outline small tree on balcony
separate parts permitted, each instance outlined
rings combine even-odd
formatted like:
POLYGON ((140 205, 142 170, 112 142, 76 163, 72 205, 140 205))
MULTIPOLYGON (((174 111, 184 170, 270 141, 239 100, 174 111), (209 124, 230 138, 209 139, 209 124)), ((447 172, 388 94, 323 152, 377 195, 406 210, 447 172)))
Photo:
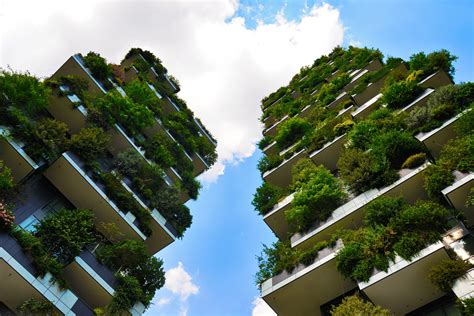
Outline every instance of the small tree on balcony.
POLYGON ((355 295, 344 298, 341 304, 337 306, 333 306, 331 310, 331 316, 391 316, 392 314, 390 311, 379 306, 377 306, 370 302, 366 302, 357 295, 355 295))

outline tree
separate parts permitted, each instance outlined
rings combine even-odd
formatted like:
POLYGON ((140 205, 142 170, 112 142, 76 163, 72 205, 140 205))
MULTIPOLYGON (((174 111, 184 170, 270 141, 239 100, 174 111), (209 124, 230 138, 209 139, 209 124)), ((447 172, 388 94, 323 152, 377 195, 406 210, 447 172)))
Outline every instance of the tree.
POLYGON ((366 302, 356 295, 355 295, 344 298, 341 304, 337 306, 333 306, 331 310, 331 315, 334 316, 389 316, 393 314, 390 311, 379 306, 374 305, 370 302, 366 302))

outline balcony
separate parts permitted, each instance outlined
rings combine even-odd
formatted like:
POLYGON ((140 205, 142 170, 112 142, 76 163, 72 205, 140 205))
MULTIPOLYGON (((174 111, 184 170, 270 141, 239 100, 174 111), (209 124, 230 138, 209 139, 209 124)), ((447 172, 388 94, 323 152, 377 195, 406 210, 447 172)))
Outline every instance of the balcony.
POLYGON ((87 304, 93 308, 103 307, 110 303, 113 297, 118 282, 113 272, 99 262, 93 253, 86 249, 71 263, 64 269, 64 277, 74 292, 78 294, 87 304))
POLYGON ((165 116, 180 111, 180 109, 172 99, 167 96, 165 96, 163 100, 165 101, 163 103, 162 101, 163 109, 163 113, 165 116))
POLYGON ((420 80, 419 84, 422 88, 426 89, 430 88, 435 89, 446 85, 453 84, 452 80, 447 73, 443 70, 440 70, 430 75, 421 81, 420 80))
POLYGON ((95 215, 97 224, 102 223, 115 223, 125 238, 131 239, 146 240, 145 236, 134 223, 135 217, 127 210, 120 210, 107 196, 104 192, 102 184, 93 180, 89 173, 85 168, 84 164, 79 157, 70 152, 66 152, 47 169, 44 174, 57 189, 76 207, 82 209, 90 209, 95 215))
POLYGON ((151 254, 155 254, 176 240, 177 236, 177 232, 175 230, 167 220, 156 209, 150 210, 150 208, 133 189, 129 182, 126 178, 124 181, 121 181, 125 189, 130 192, 138 203, 145 209, 149 210, 151 214, 152 218, 150 225, 153 234, 144 241, 148 248, 148 252, 151 254))
POLYGON ((391 70, 388 74, 384 76, 380 79, 375 82, 369 83, 366 89, 357 95, 353 96, 356 103, 360 106, 364 104, 374 97, 379 94, 383 86, 388 75, 395 73, 401 73, 405 74, 409 71, 404 63, 400 63, 400 64, 391 70))
MULTIPOLYGON (((49 105, 47 109, 50 114, 57 120, 65 123, 68 127, 71 134, 75 134, 81 129, 86 126, 87 114, 87 110, 81 103, 80 105, 81 100, 74 94, 63 96, 55 93, 50 96, 49 105)), ((69 91, 69 88, 66 86, 59 86, 60 91, 65 92, 69 91)))
POLYGON ((369 114, 377 109, 377 102, 383 95, 379 93, 371 99, 355 110, 352 114, 353 118, 356 119, 365 119, 369 114))
POLYGON ((337 169, 337 162, 344 148, 344 146, 347 140, 347 133, 337 137, 332 141, 324 145, 323 148, 317 150, 310 154, 309 157, 316 165, 322 165, 328 170, 332 171, 337 169))
POLYGON ((353 289, 357 286, 352 280, 344 278, 338 271, 336 267, 335 258, 336 253, 342 246, 342 242, 339 241, 333 249, 329 248, 324 249, 319 252, 318 256, 312 264, 306 267, 300 263, 291 273, 284 272, 266 281, 261 285, 262 297, 271 308, 279 315, 321 315, 320 306, 353 289))
POLYGON ((469 109, 453 117, 445 122, 439 127, 425 133, 420 133, 415 136, 419 141, 423 142, 433 156, 433 157, 437 158, 439 156, 440 152, 443 147, 449 140, 453 139, 457 136, 456 127, 459 118, 463 116, 466 113, 470 111, 469 109))
POLYGON ((351 97, 350 96, 347 92, 344 91, 336 97, 337 98, 326 106, 329 110, 337 109, 339 105, 348 100, 350 100, 351 97))
POLYGON ((266 136, 275 136, 277 133, 278 129, 281 125, 284 122, 290 118, 288 117, 290 116, 286 115, 285 116, 275 123, 268 128, 263 131, 263 135, 266 136))
POLYGON ((129 83, 139 78, 139 72, 136 68, 136 67, 132 65, 130 68, 126 69, 123 67, 122 67, 124 74, 124 83, 128 84, 129 83))
POLYGON ((428 100, 430 95, 435 92, 435 90, 430 88, 427 88, 426 90, 413 101, 409 104, 400 110, 399 109, 399 113, 402 112, 407 112, 407 113, 411 112, 414 108, 418 107, 422 107, 425 106, 428 100))
POLYGON ((276 141, 273 141, 272 143, 267 146, 262 150, 263 152, 266 156, 270 156, 275 155, 279 153, 278 147, 276 141))
POLYGON ((359 283, 359 287, 370 299, 374 303, 388 309, 396 315, 403 315, 427 304, 445 295, 445 293, 436 288, 427 277, 430 268, 444 260, 449 258, 448 254, 442 242, 438 242, 424 249, 414 258, 409 262, 397 256, 394 263, 391 263, 387 272, 380 271, 372 275, 368 282, 363 282, 359 283))
POLYGON ((268 171, 263 174, 263 179, 267 182, 278 186, 282 188, 287 188, 291 184, 292 178, 292 169, 295 164, 301 159, 307 155, 304 149, 303 149, 298 152, 288 159, 283 161, 280 165, 271 170, 268 171))
POLYGON ((74 75, 86 80, 89 83, 88 88, 88 92, 95 96, 103 94, 107 92, 106 90, 100 82, 94 78, 91 72, 84 64, 84 62, 80 54, 77 54, 70 57, 50 78, 57 79, 63 76, 70 75, 74 75))
POLYGON ((361 226, 365 213, 365 206, 372 201, 381 196, 392 197, 397 197, 401 196, 409 203, 413 203, 418 200, 428 198, 423 186, 424 182, 423 172, 429 164, 428 163, 413 170, 407 169, 403 169, 399 171, 400 179, 388 186, 381 189, 372 189, 357 196, 348 202, 334 210, 331 216, 324 222, 316 223, 313 229, 306 233, 297 233, 291 237, 291 246, 306 249, 319 241, 330 239, 335 232, 342 228, 357 228, 361 226))
MULTIPOLYGON (((62 290, 54 283, 50 282, 52 276, 48 272, 43 278, 37 277, 31 271, 27 269, 2 247, 0 247, 0 278, 2 281, 0 288, 0 296, 3 302, 10 310, 15 311, 18 306, 28 299, 33 298, 41 299, 52 303, 56 311, 65 315, 73 315, 78 306, 82 304, 76 295, 69 290, 62 290)), ((83 311, 83 315, 93 315, 92 311, 86 307, 83 311)))
POLYGON ((463 212, 466 218, 468 226, 474 225, 474 205, 467 206, 466 202, 471 194, 474 186, 474 173, 465 174, 455 171, 454 174, 456 179, 454 183, 442 190, 442 193, 450 205, 451 205, 458 210, 463 212))
POLYGON ((276 122, 276 120, 273 116, 269 115, 270 116, 266 116, 263 120, 262 123, 264 124, 264 128, 267 128, 276 122))
POLYGON ((474 269, 472 269, 467 272, 465 276, 457 280, 454 284, 452 288, 453 291, 459 299, 465 299, 474 297, 474 286, 473 288, 474 280, 474 269))
POLYGON ((39 164, 38 164, 25 152, 24 148, 26 148, 25 144, 21 143, 21 142, 14 139, 10 136, 10 132, 8 128, 0 126, 0 159, 11 169, 14 182, 16 184, 20 182, 26 178, 39 168, 39 164))
POLYGON ((198 127, 199 130, 202 136, 206 137, 206 138, 213 147, 215 147, 217 146, 217 142, 214 139, 207 131, 202 125, 200 121, 194 117, 193 119, 195 123, 198 127))
POLYGON ((263 219, 277 237, 282 240, 287 238, 290 230, 285 214, 286 210, 291 209, 291 204, 294 198, 295 193, 292 193, 277 203, 270 212, 265 215, 263 219))

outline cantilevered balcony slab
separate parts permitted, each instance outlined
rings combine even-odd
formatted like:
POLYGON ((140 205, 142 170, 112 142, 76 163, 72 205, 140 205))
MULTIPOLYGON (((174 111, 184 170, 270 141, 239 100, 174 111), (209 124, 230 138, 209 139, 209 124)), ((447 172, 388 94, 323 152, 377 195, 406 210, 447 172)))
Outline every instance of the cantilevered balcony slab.
POLYGON ((152 231, 152 235, 145 240, 145 244, 147 245, 149 254, 153 255, 163 249, 170 244, 175 241, 178 236, 176 231, 168 221, 163 217, 159 211, 155 209, 151 210, 141 198, 135 193, 131 187, 127 185, 124 181, 121 181, 122 185, 127 191, 131 193, 134 198, 143 208, 147 210, 151 213, 152 219, 150 223, 150 227, 152 231))
POLYGON ((273 141, 272 143, 267 146, 263 149, 263 153, 267 156, 270 156, 278 154, 279 150, 276 141, 273 141))
POLYGON ((196 119, 196 117, 193 118, 193 119, 199 130, 200 134, 200 136, 204 136, 213 147, 215 147, 217 146, 217 142, 216 141, 207 131, 201 123, 200 120, 196 119))
POLYGON ((379 94, 384 85, 386 77, 393 73, 399 73, 404 74, 408 73, 408 69, 404 63, 400 63, 399 65, 392 69, 389 73, 373 83, 369 83, 365 89, 361 92, 353 96, 356 103, 360 106, 364 104, 378 94, 379 94))
MULTIPOLYGON (((74 94, 65 96, 61 96, 57 94, 51 94, 49 101, 49 105, 47 109, 50 114, 57 120, 65 123, 68 127, 70 133, 74 134, 80 131, 84 127, 86 126, 87 115, 87 111, 85 107, 81 103, 80 105, 81 100, 74 94)), ((64 86, 60 86, 60 90, 65 92, 69 89, 64 86)))
POLYGON ((285 213, 291 206, 295 193, 292 193, 277 203, 270 212, 266 214, 263 218, 265 222, 279 239, 282 240, 287 238, 290 230, 288 223, 286 219, 285 213))
POLYGON ((420 133, 415 137, 420 141, 424 143, 424 144, 436 159, 439 155, 441 150, 447 142, 457 136, 456 127, 458 121, 460 117, 461 117, 471 109, 469 109, 455 116, 443 123, 440 127, 436 128, 431 131, 424 133, 420 133))
POLYGON ((124 128, 117 124, 115 124, 114 127, 107 131, 110 138, 110 140, 108 144, 108 148, 109 152, 116 156, 122 152, 130 149, 134 149, 138 153, 146 160, 143 150, 135 144, 135 143, 127 134, 124 128))
POLYGON ((289 119, 289 117, 290 116, 286 115, 285 116, 272 125, 268 128, 263 131, 263 135, 266 136, 275 136, 277 133, 279 128, 281 127, 282 123, 289 119))
MULTIPOLYGON (((4 248, 0 247, 0 278, 1 282, 0 291, 0 296, 2 301, 10 310, 15 311, 18 306, 30 298, 34 298, 50 302, 54 307, 55 311, 66 315, 75 315, 74 308, 79 301, 77 296, 69 290, 63 290, 59 289, 58 285, 50 281, 52 277, 48 272, 44 278, 36 277, 5 250, 4 248)), ((89 310, 90 314, 83 315, 91 315, 92 311, 89 310)))
POLYGON ((317 150, 310 154, 309 157, 316 165, 323 165, 327 169, 331 171, 337 169, 337 162, 344 148, 344 146, 347 140, 347 134, 344 134, 337 137, 332 141, 324 145, 323 148, 317 150))
POLYGON ((365 69, 364 69, 360 71, 356 74, 356 75, 352 77, 352 79, 343 89, 344 91, 348 92, 357 85, 365 74, 369 73, 369 70, 365 69))
POLYGON ((165 96, 161 104, 162 104, 163 113, 164 115, 168 115, 180 111, 180 109, 172 99, 167 96, 165 96))
POLYGON ((105 306, 111 302, 118 282, 114 275, 114 273, 96 259, 95 255, 88 250, 84 250, 80 255, 76 257, 74 261, 64 268, 64 276, 72 290, 76 293, 93 309, 105 306))
POLYGON ((317 316, 321 315, 320 306, 357 287, 357 285, 352 280, 344 278, 339 272, 336 267, 335 258, 336 252, 343 246, 339 241, 335 248, 329 248, 321 250, 313 264, 306 267, 300 263, 291 273, 284 272, 264 282, 261 287, 262 292, 261 295, 268 305, 280 316, 301 316, 312 315, 317 316))
POLYGON ((377 109, 377 101, 382 98, 383 94, 379 93, 365 103, 359 107, 353 112, 352 113, 353 118, 361 120, 361 119, 365 119, 369 114, 377 109))
POLYGON ((445 293, 436 288, 427 278, 430 268, 444 260, 449 259, 448 254, 444 247, 443 243, 438 242, 424 249, 410 261, 405 260, 397 256, 394 263, 391 263, 387 272, 377 272, 370 278, 368 282, 360 282, 359 287, 369 298, 375 304, 387 308, 396 315, 403 315, 427 304, 445 295, 445 293))
POLYGON ((380 70, 383 66, 382 62, 378 59, 375 59, 371 61, 363 68, 361 69, 365 69, 371 71, 376 71, 380 70))
POLYGON ((17 184, 30 175, 40 167, 31 157, 30 158, 23 148, 25 147, 21 142, 14 139, 12 137, 9 130, 5 127, 0 127, 0 159, 4 162, 6 166, 11 169, 14 182, 17 184))
POLYGON ((334 210, 331 216, 324 222, 316 223, 312 229, 305 233, 297 233, 291 237, 291 246, 299 248, 306 249, 320 241, 330 239, 335 232, 342 228, 349 228, 354 229, 361 226, 365 213, 365 207, 372 201, 381 196, 390 197, 398 197, 402 196, 407 203, 413 203, 420 199, 426 199, 427 195, 423 187, 424 181, 423 172, 429 164, 428 163, 413 170, 404 169, 400 171, 401 178, 392 184, 381 189, 372 189, 352 199, 348 202, 334 210))
POLYGON ((418 83, 423 88, 427 89, 428 88, 436 89, 440 87, 448 85, 453 83, 452 79, 449 76, 444 70, 440 70, 430 75, 418 83))
POLYGON ((127 84, 139 78, 138 76, 139 72, 136 68, 136 67, 132 65, 131 67, 127 69, 123 68, 124 78, 124 82, 127 84))
POLYGON ((132 239, 145 240, 145 235, 133 224, 134 216, 128 216, 130 210, 120 210, 107 196, 101 187, 100 183, 96 183, 86 172, 82 163, 78 157, 67 151, 47 169, 44 174, 57 189, 73 204, 78 208, 91 210, 95 214, 96 224, 105 223, 115 223, 124 238, 132 239))
POLYGON ((60 77, 70 75, 74 75, 86 80, 88 83, 88 92, 94 95, 100 95, 106 93, 106 89, 102 85, 101 83, 94 78, 91 72, 85 65, 81 55, 77 54, 70 57, 50 78, 56 79, 60 79, 60 77))
POLYGON ((414 109, 418 107, 422 107, 425 106, 431 94, 435 92, 435 90, 430 88, 427 88, 426 90, 413 101, 409 104, 400 110, 399 112, 405 112, 409 113, 410 112, 414 109))
POLYGON ((265 128, 268 128, 269 127, 276 122, 276 120, 273 116, 269 115, 270 116, 265 117, 262 122, 263 123, 265 128))
POLYGON ((271 170, 268 171, 263 174, 263 180, 271 184, 276 185, 282 188, 287 188, 291 184, 292 178, 292 169, 295 164, 301 159, 307 155, 304 149, 303 149, 298 152, 288 159, 283 161, 280 165, 271 170))
POLYGON ((474 173, 464 174, 455 171, 456 180, 453 184, 449 186, 442 190, 442 193, 447 200, 452 206, 458 210, 463 212, 467 220, 467 226, 474 226, 474 205, 467 205, 466 203, 470 195, 472 195, 472 191, 474 187, 474 173))
POLYGON ((474 298, 474 269, 470 269, 464 276, 456 280, 452 287, 453 292, 455 293, 458 298, 463 300, 466 299, 470 298, 474 298))
POLYGON ((343 104, 342 103, 348 100, 350 100, 350 95, 346 92, 344 91, 336 97, 336 99, 327 105, 327 108, 330 110, 338 109, 339 106, 343 104))

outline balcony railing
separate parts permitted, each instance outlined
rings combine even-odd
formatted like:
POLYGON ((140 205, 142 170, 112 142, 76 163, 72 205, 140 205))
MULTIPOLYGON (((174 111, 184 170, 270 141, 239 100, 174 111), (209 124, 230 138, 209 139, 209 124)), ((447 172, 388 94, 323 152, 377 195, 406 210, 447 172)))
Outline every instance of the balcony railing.
POLYGON ((263 217, 265 222, 271 229, 277 237, 281 240, 287 238, 290 231, 288 223, 285 215, 285 211, 289 209, 294 198, 294 192, 277 203, 270 212, 263 217))
POLYGON ((442 190, 442 193, 450 205, 451 205, 458 210, 463 212, 466 218, 468 226, 474 225, 474 205, 469 205, 466 203, 468 199, 472 194, 472 191, 474 187, 474 173, 469 173, 467 174, 456 171, 455 170, 454 175, 456 179, 454 183, 442 190))
POLYGON ((427 163, 413 170, 403 169, 399 171, 401 178, 392 184, 381 189, 372 189, 359 195, 343 205, 334 210, 331 216, 324 222, 315 223, 314 227, 306 233, 297 233, 291 237, 291 243, 292 247, 307 248, 319 241, 330 239, 333 234, 340 228, 353 228, 360 227, 365 213, 365 206, 372 201, 381 196, 397 197, 402 196, 407 202, 412 203, 420 199, 428 198, 423 186, 424 181, 423 176, 423 172, 430 163, 427 163))
POLYGON ((424 249, 410 261, 405 260, 397 256, 394 262, 392 262, 386 272, 381 271, 374 273, 368 282, 360 282, 359 287, 370 299, 374 303, 388 309, 396 315, 403 315, 427 304, 445 295, 445 293, 435 287, 429 280, 427 276, 430 268, 444 260, 449 259, 448 254, 442 242, 437 242, 424 249))
POLYGON ((372 112, 377 109, 377 102, 383 95, 379 93, 371 99, 366 102, 355 110, 352 114, 353 117, 357 119, 363 119, 365 118, 372 112))
POLYGON ((26 146, 21 142, 15 139, 11 136, 10 131, 7 127, 0 126, 0 159, 11 169, 14 182, 17 183, 21 182, 22 180, 26 178, 39 168, 41 164, 36 162, 26 153, 24 149, 26 146))
POLYGON ((85 209, 90 209, 95 215, 97 224, 102 223, 115 223, 126 239, 127 238, 145 240, 145 236, 133 222, 135 218, 128 210, 120 210, 111 199, 110 200, 104 192, 104 187, 101 183, 94 180, 91 173, 86 169, 84 164, 80 158, 71 152, 66 152, 47 169, 44 174, 63 195, 73 204, 78 208, 85 209))
POLYGON ((285 271, 278 275, 266 281, 261 285, 262 297, 273 310, 279 315, 321 315, 320 306, 353 289, 357 286, 352 280, 344 278, 339 272, 336 267, 335 258, 336 253, 342 246, 342 242, 339 240, 334 248, 327 248, 320 251, 313 263, 307 266, 300 264, 290 273, 285 271))

